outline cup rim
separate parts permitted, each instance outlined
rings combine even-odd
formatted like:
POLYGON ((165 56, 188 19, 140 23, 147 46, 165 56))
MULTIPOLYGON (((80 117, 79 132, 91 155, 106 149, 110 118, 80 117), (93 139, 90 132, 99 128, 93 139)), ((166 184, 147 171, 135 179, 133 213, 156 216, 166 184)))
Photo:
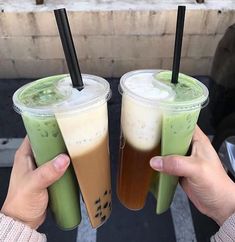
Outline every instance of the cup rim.
MULTIPOLYGON (((23 90, 33 84, 32 83, 32 82, 24 85, 17 90, 13 95, 13 108, 17 113, 21 114, 26 112, 29 113, 34 116, 54 116, 56 112, 57 113, 66 113, 64 114, 70 113, 72 114, 79 111, 84 111, 102 104, 108 101, 111 97, 112 93, 108 81, 101 77, 89 74, 82 74, 83 81, 84 80, 89 79, 93 80, 97 82, 103 86, 102 95, 97 96, 86 102, 81 104, 76 104, 75 106, 71 107, 66 106, 66 111, 62 106, 65 101, 69 100, 69 97, 65 100, 56 103, 50 106, 51 107, 46 106, 45 108, 41 107, 29 107, 21 102, 19 101, 18 97, 23 90), (74 107, 76 107, 75 111, 74 107)), ((39 82, 47 79, 48 78, 59 78, 59 80, 71 76, 68 74, 62 74, 60 75, 56 75, 38 79, 39 80, 33 81, 35 82, 39 82)))
POLYGON ((148 98, 143 97, 135 93, 128 88, 125 84, 125 80, 130 77, 136 75, 143 73, 150 73, 154 74, 158 72, 167 71, 169 70, 157 69, 139 69, 141 70, 137 70, 131 71, 126 73, 121 77, 119 86, 118 88, 121 95, 125 94, 126 95, 138 101, 143 105, 148 106, 157 106, 158 108, 162 108, 165 110, 174 111, 174 112, 187 110, 191 110, 200 108, 204 108, 209 102, 209 92, 206 86, 198 80, 197 79, 190 76, 187 76, 190 78, 195 81, 202 88, 203 94, 201 97, 191 100, 180 102, 175 102, 163 100, 152 100, 148 98))

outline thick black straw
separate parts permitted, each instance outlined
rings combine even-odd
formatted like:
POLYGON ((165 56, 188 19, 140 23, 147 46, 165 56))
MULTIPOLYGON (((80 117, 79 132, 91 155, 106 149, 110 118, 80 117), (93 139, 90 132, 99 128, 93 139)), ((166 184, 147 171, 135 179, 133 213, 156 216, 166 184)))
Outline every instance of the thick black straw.
POLYGON ((182 43, 184 27, 185 14, 186 8, 185 6, 178 6, 177 22, 176 27, 175 41, 174 54, 173 64, 172 73, 172 77, 171 82, 175 84, 179 83, 178 82, 178 78, 180 65, 181 55, 182 43))
POLYGON ((70 28, 66 11, 66 9, 62 8, 64 9, 58 9, 54 10, 55 18, 56 18, 57 26, 59 31, 62 44, 67 64, 71 78, 73 86, 79 90, 83 90, 83 83, 78 61, 74 45, 70 28))

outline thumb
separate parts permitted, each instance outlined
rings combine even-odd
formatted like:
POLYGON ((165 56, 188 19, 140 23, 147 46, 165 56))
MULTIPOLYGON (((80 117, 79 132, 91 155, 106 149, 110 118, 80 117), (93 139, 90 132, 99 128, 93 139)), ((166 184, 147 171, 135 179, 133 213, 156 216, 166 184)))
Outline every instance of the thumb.
POLYGON ((33 189, 40 190, 47 188, 60 178, 65 172, 70 163, 70 158, 65 154, 60 154, 51 161, 50 161, 39 167, 32 172, 31 183, 33 187, 33 189))
POLYGON ((166 173, 170 175, 180 176, 189 177, 193 175, 196 170, 195 164, 196 163, 192 162, 193 157, 179 156, 163 156, 165 157, 155 156, 157 157, 153 157, 150 161, 150 166, 155 170, 166 173))

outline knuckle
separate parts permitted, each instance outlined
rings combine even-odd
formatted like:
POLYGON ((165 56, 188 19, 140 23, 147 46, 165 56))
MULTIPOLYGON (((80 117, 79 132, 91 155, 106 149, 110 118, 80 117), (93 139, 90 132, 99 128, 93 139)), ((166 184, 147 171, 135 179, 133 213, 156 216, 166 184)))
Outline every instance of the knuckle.
POLYGON ((48 174, 47 173, 42 171, 41 169, 40 171, 36 173, 37 175, 37 180, 39 181, 43 181, 47 180, 48 174))
POLYGON ((181 163, 179 158, 177 157, 174 158, 172 164, 173 162, 172 167, 172 172, 176 173, 177 172, 180 170, 180 165, 181 163))
POLYGON ((177 172, 180 168, 180 163, 181 163, 179 158, 175 156, 170 156, 166 161, 164 164, 165 164, 165 167, 168 172, 172 174, 177 173, 177 172))
POLYGON ((38 179, 41 181, 45 183, 50 183, 54 181, 55 181, 58 176, 57 172, 55 170, 51 164, 47 164, 47 165, 41 168, 40 172, 38 172, 38 179))

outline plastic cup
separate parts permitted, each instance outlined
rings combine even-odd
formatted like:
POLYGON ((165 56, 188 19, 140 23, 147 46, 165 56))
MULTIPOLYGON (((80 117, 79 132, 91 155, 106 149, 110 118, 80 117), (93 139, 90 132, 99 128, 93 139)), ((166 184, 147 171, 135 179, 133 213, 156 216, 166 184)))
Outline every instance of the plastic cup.
MULTIPOLYGON (((155 70, 140 70, 126 73, 120 80, 120 91, 122 95, 121 124, 121 135, 118 176, 117 187, 117 194, 120 201, 124 206, 132 210, 138 210, 143 208, 149 189, 153 175, 153 171, 149 164, 149 160, 156 155, 160 155, 161 124, 162 120, 162 113, 159 99, 152 91, 153 88, 152 81, 154 81, 153 75, 159 71, 155 70)), ((174 93, 165 91, 166 96, 161 98, 170 98, 174 93)), ((165 86, 164 89, 168 89, 165 86)))
MULTIPOLYGON (((186 100, 180 100, 176 92, 169 83, 159 82, 156 77, 162 73, 166 73, 161 70, 140 70, 127 73, 120 79, 120 88, 122 95, 121 126, 120 158, 119 162, 117 194, 121 203, 129 209, 136 210, 143 208, 149 190, 151 190, 157 199, 157 213, 161 213, 167 210, 171 203, 178 180, 178 178, 173 176, 169 176, 163 173, 153 172, 149 165, 150 158, 157 155, 168 155, 172 154, 185 155, 189 147, 197 120, 202 106, 205 102, 208 96, 208 89, 201 83, 193 78, 180 74, 179 79, 189 80, 191 86, 195 86, 195 89, 200 90, 200 96, 191 100, 189 96, 186 100)), ((170 81, 171 78, 171 72, 168 72, 170 81)))
MULTIPOLYGON (((63 75, 60 75, 41 79, 23 86, 15 92, 13 97, 14 109, 21 115, 30 141, 37 166, 41 166, 46 162, 54 158, 61 153, 67 153, 67 150, 64 141, 54 114, 57 105, 70 97, 71 93, 71 88, 59 89, 57 88, 61 80, 67 76, 63 75)), ((79 225, 81 220, 79 194, 79 187, 71 164, 62 178, 61 178, 48 188, 49 196, 49 202, 51 210, 58 226, 62 229, 67 230, 72 229, 79 225)))
MULTIPOLYGON (((162 124, 161 147, 161 156, 172 155, 186 155, 188 151, 192 138, 193 134, 201 109, 205 104, 208 97, 208 90, 205 85, 200 82, 194 78, 181 74, 179 76, 179 82, 183 81, 194 90, 199 91, 200 89, 200 95, 193 99, 193 93, 182 94, 190 96, 185 100, 181 99, 179 94, 179 98, 173 101, 162 103, 162 124)), ((168 175, 164 173, 160 173, 160 177, 156 177, 156 182, 159 183, 158 188, 155 192, 155 195, 157 199, 157 207, 156 212, 159 214, 165 212, 170 206, 173 199, 176 187, 178 183, 178 177, 168 175)), ((161 78, 170 80, 171 76, 171 72, 161 72, 158 76, 161 80, 161 78)), ((179 91, 181 91, 179 86, 179 91)))
POLYGON ((66 103, 61 109, 56 111, 56 117, 67 148, 70 155, 80 188, 88 213, 92 227, 96 228, 102 225, 109 217, 111 213, 111 182, 110 169, 109 152, 108 129, 108 121, 107 102, 111 95, 109 83, 104 79, 100 77, 91 75, 81 75, 85 86, 80 92, 76 90, 73 94, 71 100, 66 103))

